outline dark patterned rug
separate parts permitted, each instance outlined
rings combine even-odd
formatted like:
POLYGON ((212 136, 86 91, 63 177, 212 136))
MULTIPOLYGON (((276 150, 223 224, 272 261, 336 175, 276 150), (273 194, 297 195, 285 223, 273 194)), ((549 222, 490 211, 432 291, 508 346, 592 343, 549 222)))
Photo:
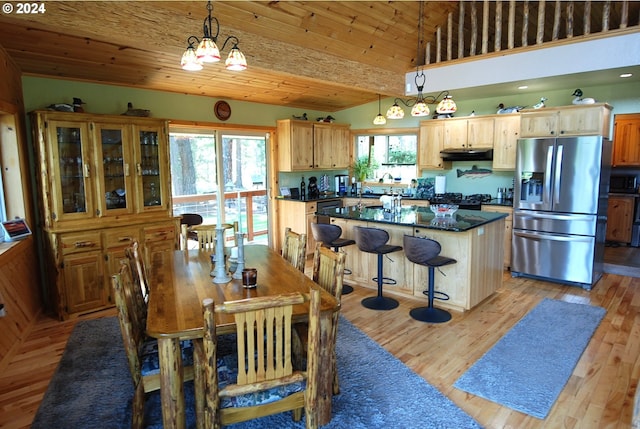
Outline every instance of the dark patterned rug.
MULTIPOLYGON (((333 420, 322 429, 363 429, 386 428, 408 429, 421 428, 480 428, 476 422, 436 389, 341 316, 337 345, 338 368, 342 392, 333 398, 333 420)), ((112 317, 78 323, 72 333, 58 368, 52 379, 32 425, 32 429, 67 427, 76 429, 113 428, 130 428, 131 399, 133 391, 117 320, 112 317)), ((293 423, 290 412, 277 415, 229 426, 235 429, 290 428, 304 428, 304 421, 293 423)), ((162 428, 159 393, 148 394, 146 405, 146 428, 162 428)), ((193 384, 188 382, 185 389, 188 409, 187 418, 188 428, 196 427, 193 406, 193 384)))

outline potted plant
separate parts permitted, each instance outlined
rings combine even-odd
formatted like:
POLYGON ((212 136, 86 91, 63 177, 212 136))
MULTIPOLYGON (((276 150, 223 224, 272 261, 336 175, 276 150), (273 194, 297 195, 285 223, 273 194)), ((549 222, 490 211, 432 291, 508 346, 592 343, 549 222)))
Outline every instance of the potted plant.
POLYGON ((364 182, 366 178, 372 176, 374 171, 378 168, 378 164, 367 156, 363 156, 354 161, 350 168, 354 176, 358 182, 364 182))

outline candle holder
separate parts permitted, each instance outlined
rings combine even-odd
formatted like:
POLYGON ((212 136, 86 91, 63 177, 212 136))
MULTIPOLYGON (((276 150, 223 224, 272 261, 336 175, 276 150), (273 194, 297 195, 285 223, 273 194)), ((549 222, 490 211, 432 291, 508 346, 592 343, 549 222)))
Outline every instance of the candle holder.
POLYGON ((214 277, 212 281, 219 284, 223 283, 227 283, 232 279, 227 270, 224 251, 224 233, 225 229, 220 226, 220 223, 216 229, 216 245, 215 260, 214 277))
POLYGON ((241 232, 236 232, 236 239, 238 250, 237 263, 237 267, 232 277, 235 279, 242 279, 242 273, 245 265, 244 256, 244 238, 245 234, 241 232))

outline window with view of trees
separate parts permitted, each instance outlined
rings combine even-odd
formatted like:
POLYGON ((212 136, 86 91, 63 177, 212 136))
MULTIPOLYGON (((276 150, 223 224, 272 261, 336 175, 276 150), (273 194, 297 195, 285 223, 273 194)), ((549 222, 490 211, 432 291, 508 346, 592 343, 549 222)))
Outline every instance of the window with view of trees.
POLYGON ((357 158, 370 155, 378 167, 374 174, 375 177, 380 178, 389 175, 395 178, 402 178, 402 181, 406 183, 412 178, 416 177, 417 143, 417 134, 400 134, 396 135, 359 135, 357 138, 357 158))

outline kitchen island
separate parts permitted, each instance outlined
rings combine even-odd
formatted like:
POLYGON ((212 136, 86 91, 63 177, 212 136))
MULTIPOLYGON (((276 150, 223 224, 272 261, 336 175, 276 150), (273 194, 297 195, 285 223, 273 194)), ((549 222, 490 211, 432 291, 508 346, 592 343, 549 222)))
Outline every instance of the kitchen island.
MULTIPOLYGON (((502 285, 504 246, 504 220, 507 214, 472 210, 459 210, 451 216, 437 218, 429 207, 403 206, 398 213, 386 211, 379 207, 362 207, 353 206, 321 211, 316 214, 330 217, 330 222, 342 228, 344 238, 354 238, 353 227, 361 226, 385 229, 390 235, 389 244, 402 246, 404 235, 424 237, 438 241, 442 248, 442 255, 456 259, 458 263, 445 266, 435 271, 435 289, 450 296, 448 301, 436 300, 436 305, 458 311, 469 310, 495 292, 502 285)), ((402 250, 386 255, 390 260, 385 260, 383 276, 395 279, 396 285, 384 285, 384 293, 407 295, 424 298, 423 291, 427 289, 428 268, 409 262, 402 250)), ((376 274, 377 260, 376 255, 359 251, 358 246, 349 246, 343 249, 347 255, 345 265, 353 273, 344 277, 344 282, 377 290, 377 285, 372 278, 376 274)))

